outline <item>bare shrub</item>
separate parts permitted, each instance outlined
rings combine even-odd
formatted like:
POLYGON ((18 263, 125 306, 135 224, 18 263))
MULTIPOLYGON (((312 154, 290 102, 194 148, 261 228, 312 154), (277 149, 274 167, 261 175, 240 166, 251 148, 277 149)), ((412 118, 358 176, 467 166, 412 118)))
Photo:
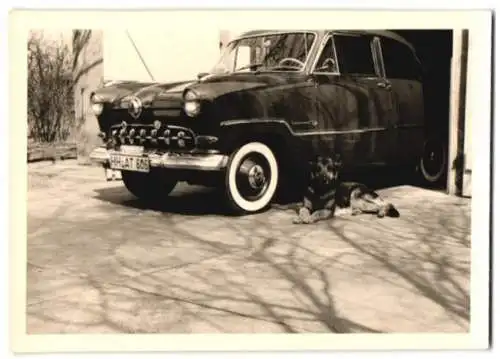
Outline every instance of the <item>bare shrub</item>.
POLYGON ((74 122, 73 76, 72 71, 73 57, 70 48, 65 44, 45 40, 39 33, 31 32, 28 41, 28 122, 29 136, 39 142, 48 142, 63 141, 67 139, 71 132, 74 122))

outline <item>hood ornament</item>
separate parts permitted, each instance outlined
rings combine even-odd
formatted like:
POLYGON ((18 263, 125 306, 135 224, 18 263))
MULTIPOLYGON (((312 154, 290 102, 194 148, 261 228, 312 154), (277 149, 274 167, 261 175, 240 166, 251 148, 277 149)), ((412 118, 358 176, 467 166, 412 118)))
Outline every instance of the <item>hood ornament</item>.
POLYGON ((128 111, 131 116, 135 119, 136 119, 141 115, 142 111, 142 104, 141 100, 137 97, 131 97, 129 100, 128 107, 128 111))

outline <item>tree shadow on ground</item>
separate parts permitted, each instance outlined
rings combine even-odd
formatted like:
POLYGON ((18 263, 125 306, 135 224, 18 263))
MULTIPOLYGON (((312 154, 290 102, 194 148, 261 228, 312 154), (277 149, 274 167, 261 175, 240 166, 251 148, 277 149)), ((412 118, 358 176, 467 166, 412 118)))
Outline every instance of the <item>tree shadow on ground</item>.
MULTIPOLYGON (((360 254, 371 258, 394 278, 416 294, 423 297, 439 306, 453 320, 463 327, 468 327, 470 316, 470 207, 462 206, 457 210, 447 213, 438 213, 428 207, 425 215, 402 219, 406 224, 407 229, 413 227, 414 231, 399 231, 381 222, 368 240, 355 234, 350 225, 336 223, 331 225, 331 230, 360 254)), ((370 267, 366 266, 365 271, 370 272, 370 267)), ((377 271, 372 271, 372 275, 376 276, 377 271)), ((379 278, 386 281, 388 278, 379 278)))
MULTIPOLYGON (((221 223, 233 236, 231 241, 188 230, 193 225, 166 220, 165 227, 169 234, 169 238, 156 237, 150 241, 128 240, 129 249, 124 250, 125 242, 119 242, 105 257, 106 269, 90 268, 79 274, 82 285, 97 298, 92 305, 84 304, 78 295, 61 299, 59 306, 67 308, 72 306, 86 312, 90 320, 77 323, 71 317, 58 315, 35 306, 28 309, 28 314, 41 320, 59 322, 73 330, 99 331, 103 326, 112 331, 138 333, 161 332, 325 332, 344 333, 398 331, 398 321, 419 322, 427 309, 440 310, 463 331, 467 330, 470 314, 469 301, 470 249, 469 207, 465 205, 449 206, 449 213, 436 216, 437 205, 432 202, 417 202, 420 210, 415 216, 381 220, 370 217, 345 217, 311 226, 296 226, 284 224, 276 211, 247 218, 237 218, 221 223), (382 321, 374 324, 373 319, 356 317, 356 311, 342 309, 349 305, 362 309, 368 305, 375 316, 381 315, 382 309, 375 299, 370 302, 339 291, 341 287, 362 279, 368 284, 380 286, 379 295, 386 296, 396 295, 403 296, 416 306, 426 303, 422 313, 409 312, 390 326, 382 321), (162 258, 184 244, 205 254, 200 259, 168 266, 162 258), (134 254, 135 249, 149 254, 134 254)), ((432 325, 423 323, 419 327, 432 332, 432 325)), ((149 225, 138 217, 134 225, 149 225)))
POLYGON ((162 214, 177 213, 186 216, 162 215, 160 220, 150 213, 143 215, 146 208, 121 186, 97 190, 97 198, 105 202, 136 208, 138 211, 119 211, 96 218, 83 216, 78 219, 78 230, 86 229, 86 237, 71 229, 75 222, 64 223, 64 214, 59 215, 50 236, 62 235, 60 240, 51 242, 45 250, 34 246, 28 251, 29 259, 35 260, 57 253, 48 263, 55 268, 64 268, 65 273, 58 273, 56 278, 73 278, 56 287, 44 285, 44 272, 52 268, 40 268, 31 262, 27 273, 35 276, 40 297, 48 300, 28 303, 27 311, 29 319, 54 324, 55 331, 74 332, 95 332, 110 331, 128 333, 175 332, 331 332, 342 333, 402 331, 403 323, 425 321, 417 327, 424 331, 436 331, 429 322, 427 310, 440 312, 439 322, 453 321, 458 331, 467 331, 470 317, 469 290, 470 264, 470 201, 447 196, 421 198, 417 193, 399 219, 378 219, 372 216, 340 217, 310 226, 291 225, 293 212, 274 210, 251 216, 231 218, 220 216, 216 206, 223 206, 215 191, 174 192, 174 201, 159 210, 162 214), (391 318, 396 311, 370 298, 358 298, 367 283, 366 293, 375 285, 379 296, 401 296, 415 308, 403 310, 391 325, 385 319, 372 319, 388 311, 384 318, 391 318), (105 249, 105 253, 94 250, 100 246, 105 249), (359 310, 370 314, 357 315, 359 310))

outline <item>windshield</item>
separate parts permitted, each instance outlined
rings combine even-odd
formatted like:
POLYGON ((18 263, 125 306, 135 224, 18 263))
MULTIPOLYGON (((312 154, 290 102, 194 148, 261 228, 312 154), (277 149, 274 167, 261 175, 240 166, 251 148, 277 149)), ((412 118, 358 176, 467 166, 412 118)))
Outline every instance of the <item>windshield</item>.
POLYGON ((244 38, 231 42, 225 49, 219 61, 211 72, 217 74, 245 71, 291 71, 295 72, 304 70, 305 63, 314 41, 315 36, 313 33, 297 32, 291 33, 273 34, 244 38))

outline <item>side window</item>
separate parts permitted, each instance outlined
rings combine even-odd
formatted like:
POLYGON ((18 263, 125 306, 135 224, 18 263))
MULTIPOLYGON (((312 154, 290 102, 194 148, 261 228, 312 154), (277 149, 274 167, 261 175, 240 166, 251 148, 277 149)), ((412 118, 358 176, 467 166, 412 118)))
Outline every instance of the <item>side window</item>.
POLYGON ((357 36, 335 35, 334 39, 339 65, 340 72, 344 74, 372 76, 376 76, 376 72, 374 62, 372 50, 372 38, 365 36, 357 36))
POLYGON ((313 72, 332 73, 338 73, 339 71, 338 65, 336 59, 333 41, 333 37, 329 36, 317 61, 313 72))
POLYGON ((412 51, 405 45, 397 41, 390 39, 384 38, 381 40, 382 50, 382 55, 384 62, 385 70, 387 78, 412 79, 420 79, 420 67, 412 51))

